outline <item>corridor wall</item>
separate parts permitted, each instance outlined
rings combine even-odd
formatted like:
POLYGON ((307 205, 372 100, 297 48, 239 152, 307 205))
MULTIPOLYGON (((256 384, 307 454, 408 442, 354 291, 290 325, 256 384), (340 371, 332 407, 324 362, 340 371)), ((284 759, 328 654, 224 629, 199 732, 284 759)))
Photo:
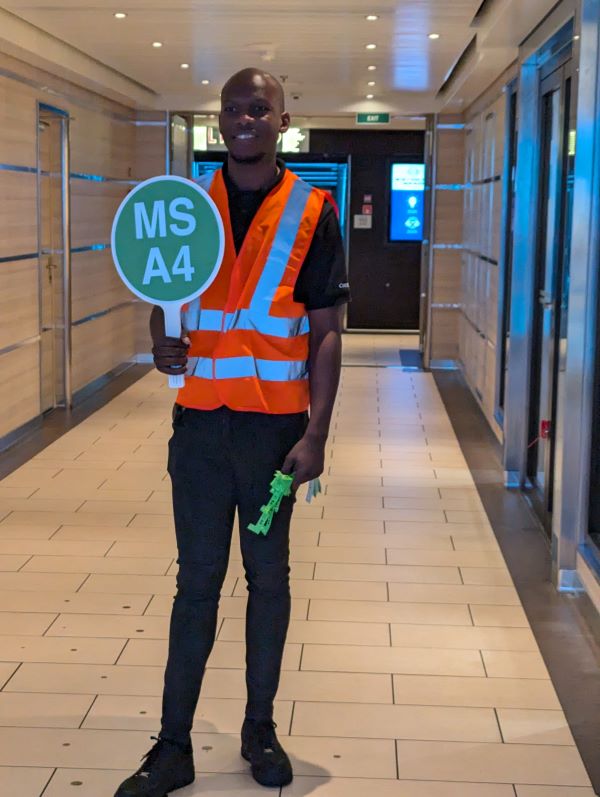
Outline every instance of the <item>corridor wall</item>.
POLYGON ((499 303, 499 285, 501 269, 503 222, 505 131, 506 98, 503 89, 516 73, 516 68, 510 67, 466 112, 464 219, 461 273, 461 308, 459 324, 459 363, 468 384, 497 437, 502 440, 502 430, 496 415, 496 386, 500 352, 498 339, 499 303))
POLYGON ((40 273, 44 265, 38 255, 37 103, 48 104, 70 114, 71 257, 72 265, 72 383, 74 393, 133 358, 138 349, 140 308, 115 274, 109 246, 112 219, 119 203, 139 178, 165 172, 166 113, 144 116, 130 108, 9 56, 0 53, 0 442, 40 414, 40 273))

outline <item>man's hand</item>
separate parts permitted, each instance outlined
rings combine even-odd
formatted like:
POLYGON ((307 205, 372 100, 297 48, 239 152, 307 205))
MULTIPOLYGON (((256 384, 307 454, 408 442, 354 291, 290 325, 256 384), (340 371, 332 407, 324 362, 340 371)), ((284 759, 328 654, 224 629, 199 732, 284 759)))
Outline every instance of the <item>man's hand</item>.
POLYGON ((156 369, 165 374, 172 375, 176 375, 185 373, 187 366, 188 352, 191 341, 184 333, 181 338, 175 338, 164 336, 160 339, 154 342, 152 352, 156 369))
POLYGON ((326 438, 306 434, 289 453, 282 468, 283 474, 294 474, 294 479, 292 487, 295 492, 303 484, 317 478, 323 473, 324 467, 326 438))
POLYGON ((180 338, 166 337, 165 332, 164 314, 161 307, 155 306, 152 311, 150 319, 150 331, 153 342, 152 352, 156 368, 162 373, 169 375, 177 375, 185 373, 187 365, 188 353, 191 342, 187 336, 187 332, 183 330, 180 338))

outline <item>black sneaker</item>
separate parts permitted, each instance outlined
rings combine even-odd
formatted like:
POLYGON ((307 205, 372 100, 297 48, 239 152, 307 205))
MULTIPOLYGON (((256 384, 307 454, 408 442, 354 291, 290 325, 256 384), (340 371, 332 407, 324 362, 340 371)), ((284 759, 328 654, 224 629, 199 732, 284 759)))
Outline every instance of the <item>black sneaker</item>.
POLYGON ((114 797, 166 797, 172 792, 191 784, 195 778, 193 754, 191 746, 186 750, 168 740, 151 737, 157 742, 144 757, 142 766, 131 776, 120 785, 114 797))
POLYGON ((290 760, 278 741, 275 731, 276 726, 273 721, 257 721, 246 719, 243 725, 241 734, 242 740, 241 754, 244 759, 250 762, 252 774, 255 780, 261 785, 269 787, 282 787, 290 784, 293 778, 293 774, 290 760))

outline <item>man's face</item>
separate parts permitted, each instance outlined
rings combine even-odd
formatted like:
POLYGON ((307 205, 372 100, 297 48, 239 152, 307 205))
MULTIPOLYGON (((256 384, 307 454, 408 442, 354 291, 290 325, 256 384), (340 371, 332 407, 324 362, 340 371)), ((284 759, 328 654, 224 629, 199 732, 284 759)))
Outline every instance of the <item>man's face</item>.
POLYGON ((279 134, 289 129, 289 115, 284 112, 277 87, 259 75, 230 82, 223 91, 220 118, 220 130, 230 155, 236 162, 252 164, 274 156, 279 134))

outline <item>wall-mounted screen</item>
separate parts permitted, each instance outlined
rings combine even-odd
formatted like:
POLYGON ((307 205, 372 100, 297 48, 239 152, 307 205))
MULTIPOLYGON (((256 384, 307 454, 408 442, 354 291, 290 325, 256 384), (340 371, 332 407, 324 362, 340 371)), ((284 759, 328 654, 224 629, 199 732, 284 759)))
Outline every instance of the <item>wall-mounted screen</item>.
POLYGON ((419 164, 393 163, 391 169, 390 222, 389 237, 390 241, 423 241, 425 176, 425 164, 419 164))

